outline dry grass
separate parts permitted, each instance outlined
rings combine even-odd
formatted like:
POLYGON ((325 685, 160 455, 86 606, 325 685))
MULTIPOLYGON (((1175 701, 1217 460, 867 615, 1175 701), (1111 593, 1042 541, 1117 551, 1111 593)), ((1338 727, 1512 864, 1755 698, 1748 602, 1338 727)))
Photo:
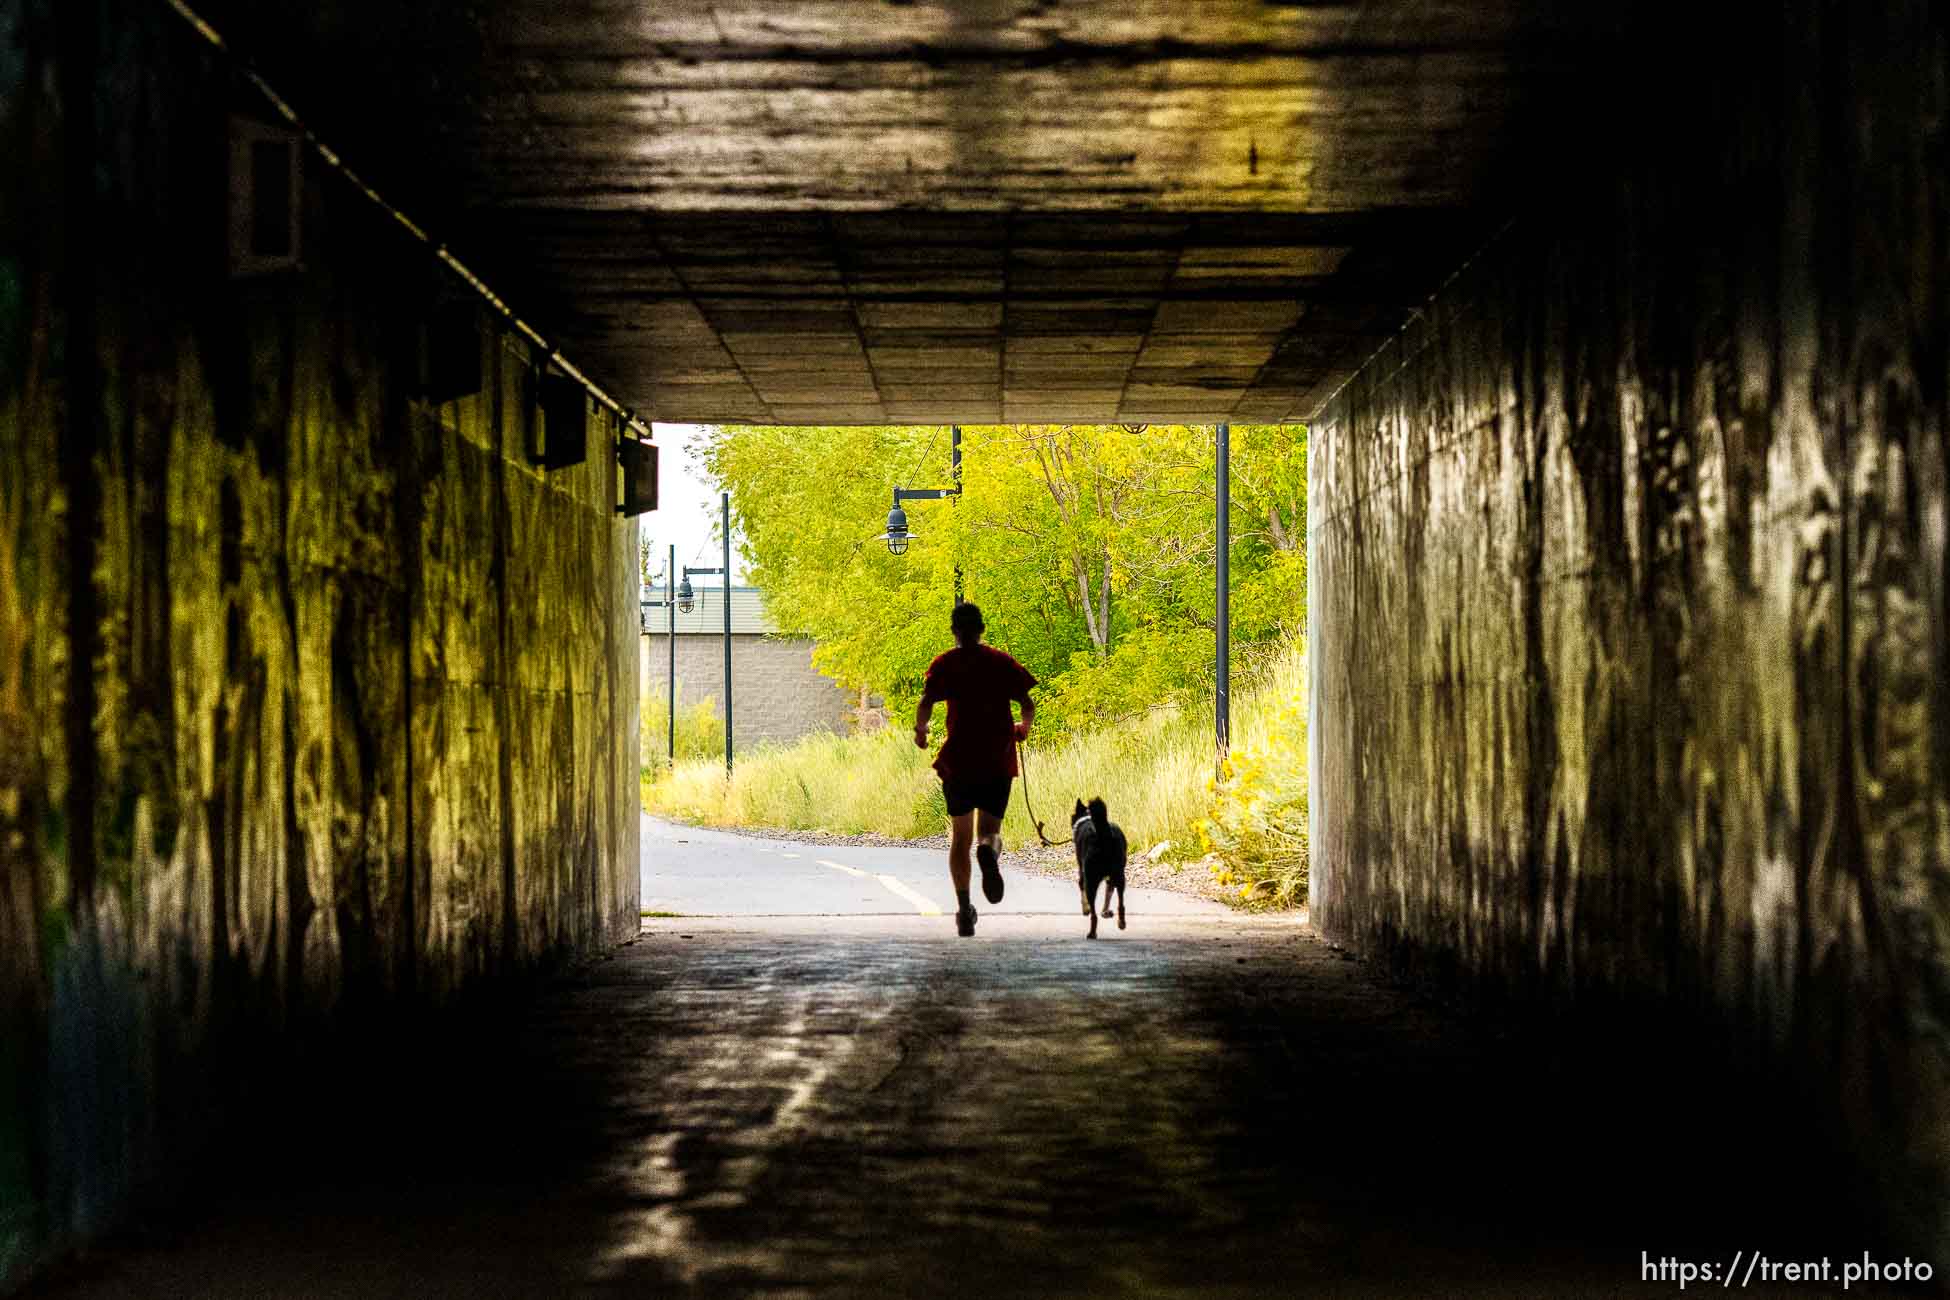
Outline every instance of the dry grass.
MULTIPOLYGON (((687 707, 679 705, 675 735, 676 758, 680 766, 688 762, 709 762, 715 758, 721 765, 724 746, 724 731, 721 707, 716 696, 706 696, 687 707)), ((668 768, 671 740, 668 697, 664 692, 642 696, 640 711, 640 763, 644 780, 653 780, 668 768)), ((681 699, 683 681, 679 679, 677 689, 681 699)))
POLYGON ((679 762, 673 773, 645 786, 645 805, 649 811, 703 824, 822 830, 843 834, 877 833, 906 838, 940 832, 946 814, 926 759, 904 734, 886 730, 865 737, 813 736, 787 747, 763 747, 739 756, 728 782, 721 758, 679 762))

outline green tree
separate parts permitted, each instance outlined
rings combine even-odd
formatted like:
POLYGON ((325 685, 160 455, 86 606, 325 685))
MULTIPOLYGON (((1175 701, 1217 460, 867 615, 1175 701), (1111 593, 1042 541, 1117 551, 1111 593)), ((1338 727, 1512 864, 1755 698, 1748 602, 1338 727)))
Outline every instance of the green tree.
MULTIPOLYGON (((1214 447, 1210 429, 1173 426, 974 426, 964 430, 964 494, 960 499, 908 504, 916 540, 906 557, 893 557, 878 539, 894 486, 942 486, 949 481, 947 437, 938 427, 800 428, 729 426, 706 432, 701 449, 709 470, 731 491, 746 561, 781 627, 814 637, 819 667, 850 686, 872 686, 900 707, 917 695, 926 664, 944 647, 956 567, 961 567, 968 596, 984 606, 992 640, 1020 658, 1045 683, 1043 716, 1060 727, 1131 715, 1211 683, 1214 621, 1214 447)), ((1304 608, 1305 432, 1292 426, 1241 426, 1234 431, 1233 635, 1244 651, 1298 629, 1304 608)))

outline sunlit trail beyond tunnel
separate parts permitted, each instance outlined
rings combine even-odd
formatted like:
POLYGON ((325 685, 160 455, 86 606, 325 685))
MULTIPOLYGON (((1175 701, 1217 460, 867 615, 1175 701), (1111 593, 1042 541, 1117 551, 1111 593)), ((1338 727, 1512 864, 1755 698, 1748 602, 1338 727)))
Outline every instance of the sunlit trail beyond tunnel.
POLYGON ((432 0, 0 0, 0 1285, 80 1295, 926 1295, 1611 1294, 1706 1284, 1788 1294, 1940 1288, 1950 1257, 1950 601, 1943 564, 1950 419, 1950 15, 1931 2, 1595 6, 1532 0, 967 0, 432 0), (1309 911, 1259 918, 1136 891, 1131 928, 1084 941, 1069 888, 1021 870, 974 940, 955 938, 938 852, 850 846, 834 865, 763 838, 678 833, 639 814, 638 514, 652 503, 658 422, 782 425, 1083 424, 1308 424, 1309 911), (643 918, 651 892, 682 887, 689 916, 643 918))

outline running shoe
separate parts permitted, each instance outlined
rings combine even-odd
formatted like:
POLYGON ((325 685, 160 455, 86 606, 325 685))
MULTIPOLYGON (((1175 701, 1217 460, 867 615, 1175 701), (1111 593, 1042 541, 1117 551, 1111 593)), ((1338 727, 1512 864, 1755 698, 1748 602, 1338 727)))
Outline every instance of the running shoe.
POLYGON ((956 915, 957 934, 962 937, 970 937, 974 935, 977 916, 977 911, 971 904, 959 909, 956 915))

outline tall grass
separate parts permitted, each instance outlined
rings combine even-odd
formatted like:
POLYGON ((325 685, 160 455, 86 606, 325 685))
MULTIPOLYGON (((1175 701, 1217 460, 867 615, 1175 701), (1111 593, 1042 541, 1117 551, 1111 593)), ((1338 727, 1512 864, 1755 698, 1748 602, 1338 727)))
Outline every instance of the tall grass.
MULTIPOLYGON (((1216 771, 1211 717, 1206 711, 1165 704, 1138 718, 1023 748, 1024 779, 1017 782, 1004 825, 1005 843, 1034 842, 1030 803, 1053 841, 1067 842, 1073 801, 1101 795, 1138 853, 1168 843, 1160 857, 1181 862, 1198 859, 1243 898, 1289 904, 1304 897, 1306 875, 1305 648, 1296 643, 1275 656, 1234 697, 1231 755, 1216 771)), ((700 823, 915 837, 943 832, 947 814, 929 759, 899 726, 857 737, 813 736, 790 746, 761 748, 741 756, 727 782, 720 757, 682 761, 668 774, 645 773, 644 800, 648 811, 700 823)))
MULTIPOLYGON (((687 707, 679 705, 675 733, 676 760, 678 764, 706 761, 715 755, 721 764, 724 747, 723 713, 715 696, 706 696, 687 707)), ((640 707, 640 768, 645 780, 652 779, 670 767, 671 734, 668 723, 669 711, 668 697, 663 691, 643 695, 640 707)), ((678 693, 682 696, 681 678, 678 683, 678 693)))
POLYGON ((945 824, 945 808, 927 760, 905 733, 889 729, 863 736, 812 735, 790 746, 763 746, 739 755, 729 782, 721 758, 680 762, 670 775, 644 786, 647 810, 705 824, 824 830, 845 834, 876 833, 908 838, 940 832, 945 824))

